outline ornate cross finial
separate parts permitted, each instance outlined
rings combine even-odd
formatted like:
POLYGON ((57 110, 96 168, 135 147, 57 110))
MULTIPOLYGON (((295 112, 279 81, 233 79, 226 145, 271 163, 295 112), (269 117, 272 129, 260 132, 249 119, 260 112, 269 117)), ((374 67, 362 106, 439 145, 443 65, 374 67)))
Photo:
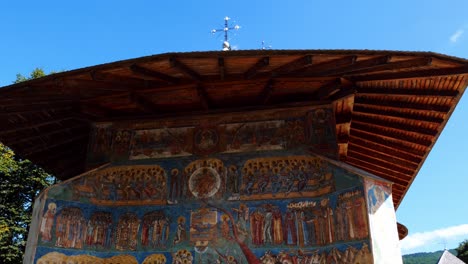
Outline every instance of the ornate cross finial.
POLYGON ((212 35, 213 34, 219 32, 224 32, 224 40, 222 48, 224 52, 225 51, 231 50, 231 48, 228 39, 228 32, 231 30, 239 30, 240 28, 239 24, 232 27, 229 27, 229 23, 227 22, 231 19, 230 18, 226 16, 224 19, 225 23, 224 24, 224 28, 220 29, 215 29, 211 30, 212 35))

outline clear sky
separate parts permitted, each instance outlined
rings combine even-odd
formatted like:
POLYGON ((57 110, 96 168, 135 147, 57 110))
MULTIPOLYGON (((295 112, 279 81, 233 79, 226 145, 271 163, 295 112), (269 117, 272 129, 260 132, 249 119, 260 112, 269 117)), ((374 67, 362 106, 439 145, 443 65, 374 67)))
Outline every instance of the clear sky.
MULTIPOLYGON (((28 74, 36 67, 42 67, 46 72, 68 70, 125 59, 169 52, 220 50, 222 35, 211 35, 210 29, 223 27, 223 17, 230 16, 232 25, 239 24, 242 28, 231 37, 231 44, 238 49, 260 49, 263 40, 274 49, 362 49, 432 51, 468 59, 468 0, 398 0, 386 1, 364 0, 342 1, 331 0, 247 1, 162 1, 146 0, 122 1, 118 0, 44 1, 16 1, 0 1, 0 86, 11 84, 17 73, 28 74)), ((468 206, 465 199, 468 192, 468 176, 466 172, 468 143, 467 131, 468 99, 466 95, 460 102, 397 212, 398 221, 406 225, 411 233, 402 243, 403 253, 437 250, 456 247, 460 241, 468 237, 468 206)))

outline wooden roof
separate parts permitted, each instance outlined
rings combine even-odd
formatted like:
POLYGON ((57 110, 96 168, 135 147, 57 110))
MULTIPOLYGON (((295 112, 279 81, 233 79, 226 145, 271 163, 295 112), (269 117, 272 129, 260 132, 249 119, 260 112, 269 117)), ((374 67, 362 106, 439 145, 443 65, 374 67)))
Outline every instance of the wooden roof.
POLYGON ((0 141, 12 148, 15 152, 39 164, 63 180, 83 172, 90 126, 91 122, 140 118, 154 118, 197 113, 223 112, 241 108, 245 109, 266 108, 285 104, 328 102, 334 104, 336 116, 336 126, 340 160, 393 182, 393 199, 397 207, 400 203, 468 84, 468 61, 430 52, 413 52, 350 50, 253 50, 245 51, 172 53, 145 57, 106 64, 60 73, 6 87, 0 88, 0 141))

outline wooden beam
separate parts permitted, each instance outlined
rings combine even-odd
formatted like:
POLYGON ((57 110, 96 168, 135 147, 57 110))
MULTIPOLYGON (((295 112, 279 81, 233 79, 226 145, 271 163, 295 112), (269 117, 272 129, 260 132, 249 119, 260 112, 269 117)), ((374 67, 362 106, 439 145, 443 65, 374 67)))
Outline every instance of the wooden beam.
POLYGON ((65 114, 67 115, 54 116, 48 119, 40 120, 36 120, 28 122, 15 124, 11 124, 11 126, 15 128, 5 129, 1 129, 0 127, 0 135, 3 135, 17 132, 21 130, 34 129, 44 126, 52 124, 59 123, 63 121, 72 120, 79 120, 81 119, 77 118, 71 114, 65 114))
POLYGON ((210 98, 207 93, 205 88, 200 84, 196 86, 197 93, 200 100, 200 102, 204 110, 208 110, 214 107, 214 106, 210 98))
POLYGON ((244 73, 244 78, 246 79, 250 79, 254 77, 261 69, 269 65, 269 57, 262 57, 244 73))
POLYGON ((166 82, 170 84, 177 84, 180 80, 179 78, 150 69, 136 64, 132 64, 129 68, 133 73, 143 77, 144 78, 150 78, 160 80, 166 82))
POLYGON ((351 56, 347 56, 340 58, 316 64, 315 64, 293 74, 293 76, 297 77, 306 76, 312 76, 316 77, 321 76, 325 76, 327 72, 332 72, 338 69, 345 67, 350 67, 355 64, 357 57, 358 56, 352 55, 351 56))
POLYGON ((275 80, 272 79, 268 80, 257 99, 259 105, 266 105, 268 102, 271 96, 274 91, 274 81, 275 80))
POLYGON ((355 99, 355 104, 369 105, 378 106, 382 106, 396 108, 412 110, 416 110, 431 111, 438 112, 446 114, 451 110, 451 106, 427 104, 421 103, 410 103, 402 101, 396 100, 387 99, 383 100, 378 100, 366 97, 361 97, 358 92, 355 99))
POLYGON ((337 143, 340 144, 348 144, 349 140, 350 137, 348 133, 341 133, 337 135, 337 143))
POLYGON ((348 148, 348 156, 371 163, 372 164, 392 171, 397 172, 408 175, 412 175, 415 171, 415 169, 412 169, 404 166, 400 164, 395 163, 384 160, 378 159, 376 155, 375 156, 373 152, 365 152, 363 153, 351 148, 348 148))
POLYGON ((399 120, 392 119, 386 120, 379 117, 374 116, 361 113, 353 113, 353 122, 359 122, 365 124, 371 125, 372 126, 376 125, 383 128, 389 128, 403 132, 401 133, 406 133, 410 132, 418 135, 422 134, 434 137, 440 132, 436 130, 424 128, 419 125, 411 125, 406 123, 408 122, 403 122, 399 120))
POLYGON ((390 170, 390 169, 380 167, 368 162, 358 159, 351 157, 348 155, 346 162, 352 165, 374 174, 376 174, 375 175, 399 184, 404 186, 408 186, 413 177, 410 175, 405 174, 390 170))
MULTIPOLYGON (((78 133, 80 132, 76 130, 84 130, 88 131, 89 130, 89 126, 81 124, 79 124, 71 127, 67 127, 63 129, 58 130, 54 130, 46 133, 40 133, 39 135, 28 137, 21 137, 21 138, 17 140, 9 141, 9 144, 13 146, 20 144, 25 142, 32 141, 39 139, 41 140, 45 138, 57 135, 64 133, 73 134, 78 133)), ((53 141, 60 141, 60 139, 55 137, 53 141)))
POLYGON ((460 94, 458 90, 452 90, 430 89, 410 89, 388 88, 365 88, 361 87, 356 89, 360 95, 367 95, 371 96, 376 95, 389 95, 393 97, 395 96, 400 97, 408 97, 412 98, 417 97, 438 98, 449 97, 451 98, 456 97, 460 94))
POLYGON ((97 103, 85 103, 83 102, 80 109, 81 113, 94 117, 102 118, 111 116, 113 111, 107 108, 102 106, 97 103))
POLYGON ((127 91, 131 88, 136 89, 144 89, 147 84, 143 79, 137 82, 133 81, 124 81, 120 82, 116 81, 101 81, 78 79, 67 79, 63 81, 64 89, 69 90, 72 94, 81 98, 88 96, 93 96, 97 94, 101 94, 104 92, 116 92, 127 91))
POLYGON ((347 149, 358 153, 362 153, 369 156, 369 155, 373 158, 374 158, 401 166, 413 171, 418 169, 419 165, 420 164, 416 162, 412 162, 404 159, 399 155, 392 155, 388 153, 383 153, 379 151, 377 150, 379 149, 371 149, 364 146, 353 144, 349 144, 347 149))
POLYGON ((62 159, 66 157, 71 158, 76 158, 76 155, 85 154, 87 151, 87 146, 86 146, 75 144, 74 146, 53 152, 53 154, 45 155, 30 155, 28 158, 39 164, 47 164, 52 163, 56 160, 58 159, 62 159))
POLYGON ((218 64, 220 79, 223 80, 224 80, 225 74, 226 76, 225 61, 223 57, 218 57, 218 64))
POLYGON ((273 77, 278 75, 290 73, 304 68, 311 65, 313 60, 313 59, 312 55, 308 55, 301 57, 288 63, 284 64, 277 68, 270 72, 273 77))
POLYGON ((370 131, 367 133, 374 135, 382 137, 389 138, 399 141, 405 142, 411 145, 414 144, 424 148, 428 148, 433 144, 432 140, 423 139, 419 136, 408 133, 404 133, 397 131, 385 127, 374 125, 370 125, 362 122, 358 122, 354 117, 351 129, 353 134, 353 130, 370 131))
POLYGON ((372 132, 358 130, 352 127, 350 135, 350 142, 358 144, 359 142, 365 141, 367 145, 372 146, 383 146, 385 151, 390 149, 394 150, 398 153, 399 152, 404 153, 401 155, 413 155, 408 157, 408 159, 415 158, 419 158, 421 159, 427 154, 426 151, 422 151, 414 148, 409 144, 405 142, 402 142, 396 139, 374 134, 370 133, 372 132))
POLYGON ((69 111, 71 110, 72 111, 76 109, 77 105, 72 105, 68 104, 68 105, 59 106, 51 107, 46 107, 42 106, 36 107, 27 106, 19 109, 13 110, 14 109, 11 110, 1 109, 0 116, 0 118, 3 118, 14 115, 22 115, 35 114, 39 112, 45 113, 50 112, 54 113, 55 112, 69 111))
POLYGON ((341 85, 341 81, 338 77, 338 79, 336 79, 331 82, 327 83, 323 85, 317 90, 316 95, 319 100, 323 100, 326 99, 340 91, 342 87, 341 85))
POLYGON ((329 100, 333 101, 337 101, 347 99, 351 97, 353 101, 356 93, 356 91, 354 87, 342 87, 341 90, 334 94, 330 96, 329 100))
POLYGON ((416 78, 435 77, 442 76, 457 75, 468 74, 468 64, 460 67, 442 68, 429 69, 423 70, 409 71, 395 72, 375 74, 352 76, 349 77, 351 81, 358 82, 365 81, 388 80, 395 80, 412 78, 416 78))
POLYGON ((367 138, 367 135, 360 135, 358 132, 357 136, 354 130, 349 139, 349 148, 354 147, 358 147, 368 149, 387 155, 391 155, 391 156, 406 160, 411 163, 418 164, 423 160, 422 156, 423 153, 418 153, 422 155, 420 155, 414 153, 408 152, 402 148, 392 144, 391 143, 387 144, 382 140, 376 141, 375 138, 367 138))
POLYGON ((385 56, 381 56, 373 58, 354 62, 349 65, 345 65, 342 67, 340 67, 333 69, 326 70, 321 72, 321 75, 326 76, 333 76, 342 75, 361 70, 370 70, 377 67, 388 64, 388 63, 391 58, 392 57, 387 55, 385 56))
POLYGON ((351 75, 365 74, 366 73, 381 71, 390 71, 404 69, 429 66, 432 64, 432 58, 430 57, 422 57, 424 58, 419 58, 406 60, 402 61, 390 62, 386 64, 381 65, 377 65, 373 67, 366 69, 358 69, 347 72, 351 75))
POLYGON ((131 92, 130 95, 130 100, 135 103, 138 107, 139 108, 144 111, 150 113, 156 113, 160 112, 161 109, 156 106, 149 98, 141 95, 136 92, 131 92))
POLYGON ((180 71, 188 76, 193 79, 193 80, 200 81, 202 80, 201 76, 191 68, 174 57, 171 57, 170 59, 170 63, 171 67, 177 68, 180 71))
POLYGON ((73 137, 69 137, 67 140, 61 141, 56 141, 55 143, 46 145, 46 146, 30 148, 31 149, 26 149, 20 152, 23 156, 27 157, 30 155, 37 153, 41 153, 47 151, 49 151, 57 147, 65 145, 76 142, 77 141, 84 140, 88 138, 88 134, 84 135, 83 133, 82 135, 78 135, 73 137))
POLYGON ((439 125, 444 122, 444 118, 435 117, 428 115, 423 114, 416 111, 405 111, 404 109, 396 108, 385 107, 385 109, 383 109, 378 106, 366 105, 358 104, 354 104, 353 109, 353 113, 360 113, 377 116, 383 116, 396 119, 412 121, 419 122, 424 122, 431 123, 439 125))
POLYGON ((337 114, 335 118, 336 120, 336 125, 346 124, 351 122, 352 120, 352 116, 353 116, 352 112, 345 112, 347 113, 337 114))

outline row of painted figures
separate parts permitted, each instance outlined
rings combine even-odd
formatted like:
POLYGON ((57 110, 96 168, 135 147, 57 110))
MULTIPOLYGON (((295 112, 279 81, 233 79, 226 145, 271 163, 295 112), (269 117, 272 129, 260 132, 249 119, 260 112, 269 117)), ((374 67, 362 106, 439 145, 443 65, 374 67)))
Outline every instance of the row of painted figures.
MULTIPOLYGON (((108 200, 113 201, 132 201, 159 200, 163 201, 167 199, 172 202, 192 197, 189 188, 189 180, 192 174, 201 168, 212 168, 220 181, 220 189, 214 198, 229 198, 244 195, 246 201, 250 195, 266 195, 271 198, 280 193, 287 195, 292 192, 314 192, 321 188, 333 185, 331 172, 326 163, 317 158, 301 156, 284 158, 277 157, 269 158, 259 158, 246 161, 241 170, 235 165, 225 166, 220 159, 206 159, 193 161, 183 169, 173 168, 168 175, 165 169, 157 165, 147 166, 132 166, 107 168, 84 177, 77 184, 73 184, 75 199, 78 200, 83 197, 92 197, 96 202, 108 200)), ((308 197, 319 196, 309 193, 308 197)))
MULTIPOLYGON (((247 237, 251 244, 258 247, 273 245, 304 246, 314 246, 325 245, 337 242, 366 239, 368 235, 367 213, 362 191, 358 190, 338 195, 336 205, 332 207, 328 198, 313 202, 291 203, 285 212, 275 205, 267 204, 254 208, 250 208, 244 204, 240 204, 238 208, 232 208, 231 218, 224 214, 220 215, 220 220, 213 228, 224 238, 228 240, 232 238, 234 227, 241 234, 247 237), (231 219, 236 222, 230 224, 231 219)), ((89 220, 85 219, 80 208, 74 207, 65 208, 55 217, 56 204, 50 203, 41 223, 41 235, 42 241, 50 243, 54 241, 56 247, 73 248, 106 249, 114 247, 118 250, 136 250, 138 245, 144 248, 165 248, 173 244, 178 244, 187 240, 188 221, 182 216, 176 218, 170 217, 162 211, 154 211, 144 215, 142 221, 133 213, 122 214, 114 227, 111 212, 95 212, 89 220)))
MULTIPOLYGON (((261 263, 266 264, 274 264, 278 263, 285 264, 345 264, 372 263, 372 256, 366 243, 360 249, 350 246, 343 251, 333 248, 328 252, 322 251, 323 252, 313 251, 311 252, 299 250, 296 252, 290 252, 280 251, 277 255, 267 250, 260 258, 261 263)), ((127 255, 116 256, 105 259, 93 256, 85 255, 78 255, 68 256, 64 254, 56 252, 52 252, 43 256, 37 260, 37 264, 51 264, 70 263, 81 264, 94 263, 98 264, 117 263, 137 264, 138 262, 133 256, 127 255)), ((186 250, 180 250, 172 254, 172 264, 193 264, 196 260, 191 252, 186 250)), ((227 256, 213 256, 213 259, 207 260, 207 263, 229 264, 238 264, 242 262, 231 255, 227 256)), ((162 254, 153 254, 145 258, 142 264, 168 264, 167 257, 162 254)))

